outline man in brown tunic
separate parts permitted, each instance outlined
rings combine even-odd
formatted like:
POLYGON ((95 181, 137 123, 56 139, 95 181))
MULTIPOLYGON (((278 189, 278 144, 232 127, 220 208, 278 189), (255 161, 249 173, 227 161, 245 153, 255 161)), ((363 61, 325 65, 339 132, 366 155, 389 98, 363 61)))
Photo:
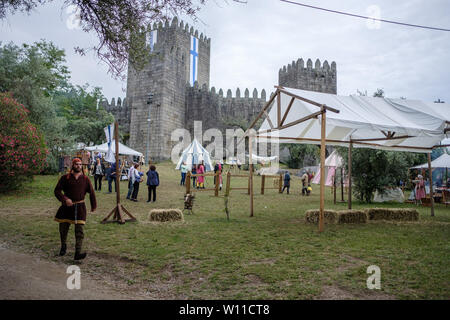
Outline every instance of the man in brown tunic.
POLYGON ((71 224, 75 224, 75 239, 76 239, 74 260, 78 260, 86 258, 86 253, 81 253, 82 243, 84 236, 83 227, 86 222, 87 211, 84 199, 87 191, 90 195, 91 212, 95 211, 97 207, 95 193, 90 180, 87 176, 83 174, 82 167, 82 162, 78 157, 72 160, 72 170, 67 174, 62 176, 55 188, 54 193, 57 199, 61 201, 62 205, 57 212, 54 220, 59 222, 59 227, 61 242, 60 256, 65 255, 67 246, 66 245, 67 235, 71 224))

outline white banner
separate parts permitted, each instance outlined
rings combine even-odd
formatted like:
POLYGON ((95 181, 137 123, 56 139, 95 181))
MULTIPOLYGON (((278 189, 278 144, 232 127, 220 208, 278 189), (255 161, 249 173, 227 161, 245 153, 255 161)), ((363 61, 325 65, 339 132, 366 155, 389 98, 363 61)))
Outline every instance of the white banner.
POLYGON ((112 144, 114 141, 114 123, 113 123, 104 128, 105 133, 107 142, 108 144, 108 149, 105 159, 107 162, 114 163, 115 161, 115 155, 113 151, 112 150, 112 144))

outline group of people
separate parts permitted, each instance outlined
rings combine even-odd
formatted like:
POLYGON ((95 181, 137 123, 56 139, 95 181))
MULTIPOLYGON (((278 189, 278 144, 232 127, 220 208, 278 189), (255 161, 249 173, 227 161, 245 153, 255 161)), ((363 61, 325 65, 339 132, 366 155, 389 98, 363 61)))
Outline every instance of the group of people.
MULTIPOLYGON (((312 190, 311 186, 310 184, 314 176, 313 173, 312 173, 308 170, 301 176, 302 186, 302 195, 305 196, 309 196, 312 190)), ((287 194, 289 194, 290 185, 290 181, 291 179, 289 171, 286 171, 284 175, 284 181, 283 186, 282 193, 284 193, 284 190, 287 189, 287 194)))
MULTIPOLYGON (((126 199, 136 202, 138 202, 137 197, 138 196, 140 183, 144 182, 144 173, 139 171, 138 169, 140 165, 139 163, 134 163, 130 168, 128 172, 128 193, 126 199)), ((159 175, 154 165, 150 165, 150 167, 146 174, 147 177, 148 198, 147 202, 156 201, 156 187, 159 186, 159 175)))
MULTIPOLYGON (((197 177, 195 176, 191 178, 193 187, 199 189, 205 189, 205 176, 199 176, 197 177)), ((191 172, 193 175, 198 174, 205 174, 205 169, 204 160, 199 164, 193 164, 192 167, 191 172)), ((185 185, 187 172, 189 171, 189 167, 187 166, 186 162, 182 162, 181 167, 180 165, 181 177, 180 184, 181 186, 185 185)), ((220 191, 222 188, 222 173, 223 167, 221 162, 217 161, 214 167, 214 173, 219 172, 219 185, 220 191)), ((216 182, 216 177, 214 177, 214 185, 216 182)))

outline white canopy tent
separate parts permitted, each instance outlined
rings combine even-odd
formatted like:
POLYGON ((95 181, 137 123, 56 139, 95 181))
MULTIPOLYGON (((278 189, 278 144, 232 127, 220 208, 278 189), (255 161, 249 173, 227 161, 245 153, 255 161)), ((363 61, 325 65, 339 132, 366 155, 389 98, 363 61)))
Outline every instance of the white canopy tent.
MULTIPOLYGON (((352 147, 362 147, 389 150, 431 153, 432 149, 444 139, 450 124, 448 119, 434 111, 432 116, 426 109, 418 110, 412 106, 417 104, 408 100, 397 101, 393 99, 353 96, 341 96, 289 88, 277 87, 275 92, 250 126, 245 135, 249 137, 249 154, 252 154, 252 139, 257 138, 256 142, 287 143, 308 143, 321 145, 321 163, 325 163, 325 145, 332 145, 349 146, 349 164, 351 164, 351 153, 352 147), (257 133, 251 131, 256 123, 262 116, 266 117, 257 133)), ((323 231, 324 194, 325 166, 321 166, 319 231, 323 231)), ((253 217, 253 193, 252 180, 250 177, 250 210, 253 217)), ((349 210, 351 207, 351 178, 349 184, 349 210)), ((349 165, 349 174, 351 177, 351 165, 349 165)))
POLYGON ((180 170, 183 162, 185 162, 188 168, 188 170, 192 170, 192 165, 199 164, 203 161, 204 163, 206 173, 207 171, 213 171, 213 168, 209 152, 200 144, 195 137, 191 143, 182 153, 176 167, 176 170, 180 170))
MULTIPOLYGON (((445 153, 439 157, 432 161, 431 162, 431 168, 450 168, 450 155, 445 153)), ((410 168, 411 169, 428 169, 428 163, 427 163, 420 165, 410 168)))
MULTIPOLYGON (((119 142, 118 144, 119 146, 119 155, 124 155, 143 156, 143 154, 128 147, 119 142)), ((97 152, 107 153, 108 151, 108 142, 103 144, 89 147, 85 147, 85 150, 97 152)), ((111 145, 112 152, 115 153, 115 140, 112 140, 111 145)))

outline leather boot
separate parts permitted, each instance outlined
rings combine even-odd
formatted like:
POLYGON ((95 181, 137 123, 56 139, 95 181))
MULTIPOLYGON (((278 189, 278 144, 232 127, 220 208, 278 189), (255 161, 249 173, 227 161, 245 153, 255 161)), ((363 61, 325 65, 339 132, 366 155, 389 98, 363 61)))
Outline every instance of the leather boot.
POLYGON ((86 252, 82 253, 78 252, 75 252, 74 259, 75 260, 81 260, 85 258, 87 254, 86 252))
POLYGON ((66 253, 67 246, 66 244, 62 244, 61 247, 59 254, 59 256, 64 256, 66 253))

